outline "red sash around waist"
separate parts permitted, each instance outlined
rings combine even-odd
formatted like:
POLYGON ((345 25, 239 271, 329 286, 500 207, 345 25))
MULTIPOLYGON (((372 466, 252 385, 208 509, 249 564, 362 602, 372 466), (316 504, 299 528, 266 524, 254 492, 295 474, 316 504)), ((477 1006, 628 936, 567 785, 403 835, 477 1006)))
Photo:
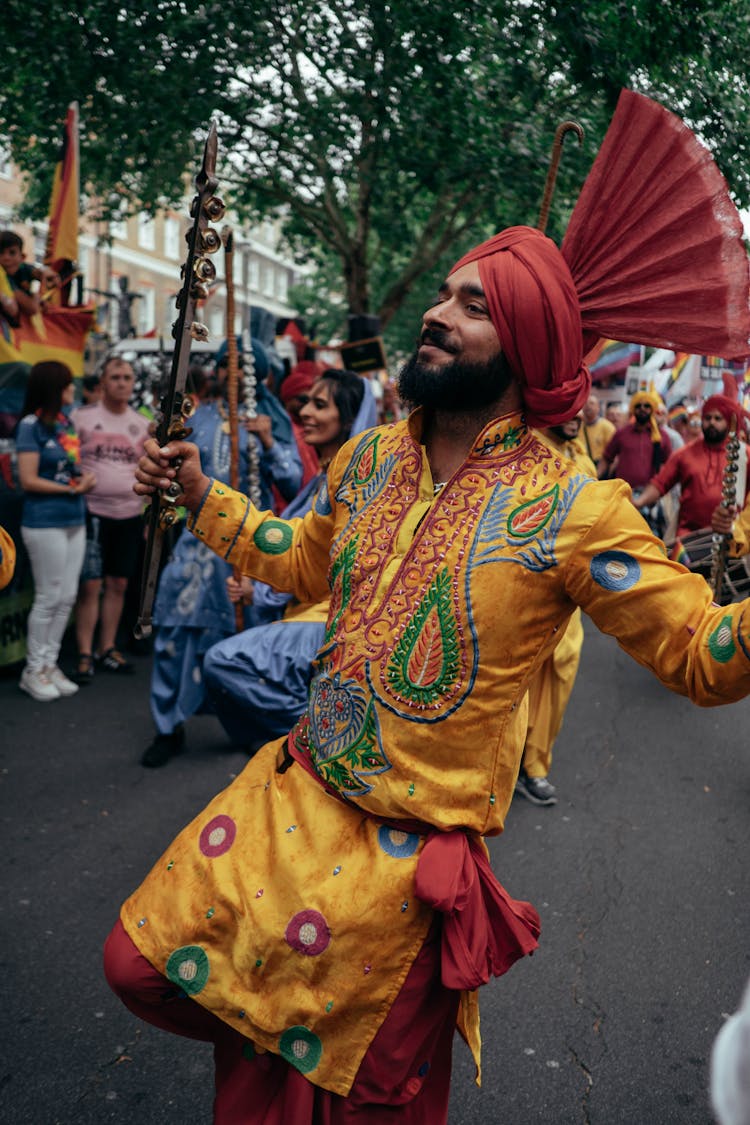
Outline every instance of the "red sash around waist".
POLYGON ((494 976, 502 975, 521 957, 537 949, 540 926, 539 914, 530 903, 511 898, 494 875, 483 842, 477 834, 461 829, 442 832, 423 822, 406 820, 392 820, 371 814, 349 801, 322 780, 299 743, 299 727, 288 736, 285 763, 293 759, 330 794, 361 814, 395 829, 425 836, 426 840, 418 860, 415 879, 415 893, 418 899, 443 915, 441 966, 442 981, 445 987, 457 990, 474 990, 494 976))

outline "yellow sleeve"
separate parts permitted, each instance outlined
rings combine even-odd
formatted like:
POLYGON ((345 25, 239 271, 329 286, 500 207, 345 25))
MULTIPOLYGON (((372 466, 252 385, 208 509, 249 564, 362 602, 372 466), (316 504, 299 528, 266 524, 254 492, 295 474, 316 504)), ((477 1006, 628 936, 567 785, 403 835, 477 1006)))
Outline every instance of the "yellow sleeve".
POLYGON ((301 603, 315 603, 329 597, 328 574, 329 556, 336 520, 335 490, 348 460, 339 454, 330 467, 326 487, 320 490, 310 511, 305 516, 284 520, 269 511, 260 511, 243 495, 222 482, 212 479, 200 507, 187 523, 195 536, 244 574, 265 582, 276 590, 290 593, 301 603))
POLYGON ((14 572, 16 557, 16 549, 15 544, 11 536, 4 528, 0 526, 0 589, 5 588, 10 582, 14 572))
POLYGON ((588 613, 602 631, 615 637, 623 649, 651 671, 670 689, 689 696, 697 705, 710 706, 738 700, 750 692, 750 614, 745 601, 721 608, 713 603, 711 589, 702 577, 667 559, 663 544, 650 533, 648 526, 629 501, 627 485, 613 481, 588 485, 583 493, 598 513, 565 563, 564 585, 569 596, 588 613))
POLYGON ((739 558, 750 553, 750 497, 735 520, 729 547, 729 555, 733 558, 739 558))

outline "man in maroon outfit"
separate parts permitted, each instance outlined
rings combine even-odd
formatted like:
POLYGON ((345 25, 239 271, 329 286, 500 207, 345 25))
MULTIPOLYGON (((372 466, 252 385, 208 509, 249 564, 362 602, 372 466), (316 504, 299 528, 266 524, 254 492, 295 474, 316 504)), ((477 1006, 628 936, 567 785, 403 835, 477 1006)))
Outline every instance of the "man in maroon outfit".
POLYGON ((630 404, 632 421, 614 433, 607 445, 597 467, 599 477, 604 478, 613 475, 626 481, 636 493, 645 488, 653 475, 667 459, 672 451, 669 436, 656 424, 655 413, 660 401, 654 393, 644 391, 633 394, 630 404))
MULTIPOLYGON (((738 405, 722 395, 715 395, 705 401, 702 411, 702 439, 688 444, 673 454, 633 502, 638 509, 650 506, 677 485, 681 486, 681 493, 677 532, 678 538, 697 530, 710 527, 715 510, 721 503, 722 481, 726 457, 726 442, 731 418, 742 413, 738 405)), ((746 467, 739 482, 743 496, 746 490, 746 467)))

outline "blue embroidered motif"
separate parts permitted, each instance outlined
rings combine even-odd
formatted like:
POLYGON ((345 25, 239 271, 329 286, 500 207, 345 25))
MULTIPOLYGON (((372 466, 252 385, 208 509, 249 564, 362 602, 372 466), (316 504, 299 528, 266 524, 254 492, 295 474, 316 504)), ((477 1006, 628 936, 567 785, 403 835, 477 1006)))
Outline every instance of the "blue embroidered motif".
POLYGON ((639 581, 641 574, 641 568, 636 559, 622 551, 610 550, 599 554, 593 557, 590 563, 590 572, 594 581, 604 589, 615 592, 625 591, 631 588, 639 581))
POLYGON ((369 702, 362 688, 352 679, 342 681, 338 672, 331 676, 323 673, 313 679, 310 692, 309 719, 309 739, 312 763, 316 771, 327 784, 348 795, 363 795, 371 791, 372 787, 364 778, 392 769, 382 745, 378 720, 373 704, 369 702))
POLYGON ((513 505, 517 504, 516 495, 511 487, 496 487, 481 519, 471 551, 470 569, 489 563, 508 562, 517 563, 532 571, 540 572, 558 565, 555 549, 557 537, 576 497, 591 478, 581 475, 571 476, 567 486, 556 499, 554 510, 531 541, 523 540, 524 545, 519 549, 518 540, 511 537, 508 528, 508 519, 513 505))
POLYGON ((360 459, 367 447, 375 442, 372 431, 364 434, 354 451, 336 493, 336 500, 346 506, 353 517, 362 513, 381 492, 395 465, 395 457, 391 454, 387 454, 380 463, 376 464, 370 476, 360 484, 355 478, 360 459))
POLYGON ((382 824, 378 831, 378 842, 383 851, 395 858, 408 858, 414 854, 419 844, 420 836, 415 833, 409 833, 386 826, 382 824))
POLYGON ((327 486, 327 482, 324 478, 314 500, 314 509, 317 514, 323 516, 327 516, 331 514, 332 510, 330 499, 327 486))

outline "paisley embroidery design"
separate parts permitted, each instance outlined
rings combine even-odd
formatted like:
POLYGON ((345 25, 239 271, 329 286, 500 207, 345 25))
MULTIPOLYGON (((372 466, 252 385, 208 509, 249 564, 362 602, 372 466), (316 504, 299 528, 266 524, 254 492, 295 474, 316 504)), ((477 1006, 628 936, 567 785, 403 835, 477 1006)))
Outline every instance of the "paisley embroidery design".
POLYGON ((378 446, 381 434, 377 431, 365 434, 356 449, 336 492, 336 500, 345 505, 353 516, 361 514, 381 492, 395 465, 395 457, 389 453, 378 463, 378 446))
POLYGON ((539 532, 551 518, 559 498, 559 484, 555 484, 552 488, 543 493, 540 497, 527 501, 512 511, 507 520, 507 534, 514 538, 525 539, 539 532))
POLYGON ((315 679, 311 687, 309 715, 309 746, 312 765, 323 781, 346 796, 361 796, 373 790, 366 778, 388 771, 392 767, 382 747, 378 721, 372 701, 368 701, 364 691, 353 679, 343 680, 338 672, 330 676, 324 673, 315 679))
POLYGON ((331 590, 328 621, 324 638, 324 643, 328 642, 334 634, 340 618, 348 603, 351 595, 351 579, 354 560, 357 548, 358 537, 354 536, 343 548, 336 557, 330 568, 329 577, 329 583, 331 590))
POLYGON ((387 680, 393 691, 408 701, 424 705, 434 703, 454 686, 460 669, 458 629, 451 605, 451 582, 447 569, 443 568, 432 583, 395 646, 387 667, 387 680))
POLYGON ((521 565, 531 571, 540 572, 556 566, 558 562, 555 551, 557 537, 575 499, 588 480, 584 475, 572 475, 565 489, 561 492, 558 484, 521 505, 511 509, 515 493, 511 487, 496 487, 481 520, 471 554, 471 567, 480 566, 488 563, 511 562, 521 565))
POLYGON ((377 448, 380 435, 376 432, 374 436, 366 443, 363 450, 352 461, 352 476, 355 484, 359 487, 367 483, 374 473, 377 462, 377 448))

